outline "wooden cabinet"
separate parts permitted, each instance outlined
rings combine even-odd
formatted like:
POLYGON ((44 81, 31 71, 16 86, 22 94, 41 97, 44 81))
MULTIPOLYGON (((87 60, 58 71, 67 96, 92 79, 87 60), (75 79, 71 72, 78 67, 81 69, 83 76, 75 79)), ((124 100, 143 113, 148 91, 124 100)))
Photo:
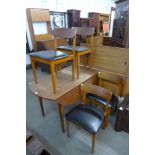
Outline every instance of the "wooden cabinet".
POLYGON ((80 26, 83 27, 95 27, 94 23, 95 19, 93 18, 80 18, 80 26))
POLYGON ((108 14, 93 12, 89 12, 88 14, 89 18, 94 18, 93 24, 95 28, 95 34, 98 35, 102 34, 103 32, 103 24, 105 23, 109 23, 110 21, 110 15, 108 14))
POLYGON ((114 20, 113 29, 112 40, 121 44, 125 46, 126 47, 130 46, 129 45, 129 40, 128 42, 129 36, 129 1, 127 0, 121 0, 114 2, 116 3, 115 16, 114 20))
POLYGON ((78 10, 76 10, 70 9, 72 10, 67 10, 68 25, 69 29, 71 27, 79 27, 80 25, 80 12, 82 11, 78 10))

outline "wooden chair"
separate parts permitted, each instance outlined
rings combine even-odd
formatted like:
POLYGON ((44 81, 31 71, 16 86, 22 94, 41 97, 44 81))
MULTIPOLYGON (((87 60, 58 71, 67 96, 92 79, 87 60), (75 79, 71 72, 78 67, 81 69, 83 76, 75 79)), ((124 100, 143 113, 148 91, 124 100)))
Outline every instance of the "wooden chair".
POLYGON ((39 47, 38 49, 38 43, 40 46, 40 43, 46 42, 47 45, 48 43, 48 49, 53 49, 52 42, 53 44, 53 40, 51 34, 51 23, 50 18, 49 11, 48 9, 36 8, 28 8, 26 9, 28 25, 30 32, 31 39, 33 47, 34 52, 35 51, 38 51, 39 47), (39 35, 35 33, 35 25, 33 24, 43 24, 43 22, 46 28, 43 28, 47 31, 45 32, 43 33, 45 34, 39 34, 39 35))
MULTIPOLYGON (((54 93, 56 93, 56 84, 55 69, 55 65, 61 64, 61 63, 69 61, 72 61, 72 78, 74 81, 74 73, 75 57, 75 53, 74 49, 72 54, 68 54, 60 51, 54 50, 44 50, 46 51, 34 52, 31 55, 30 53, 32 67, 33 71, 34 77, 35 82, 37 83, 37 78, 35 64, 37 62, 46 63, 44 64, 50 65, 50 69, 52 77, 53 89, 54 93)), ((75 46, 75 43, 76 29, 71 29, 60 28, 62 29, 57 29, 53 31, 52 32, 54 36, 57 36, 64 38, 72 38, 74 40, 73 43, 73 50, 75 46)), ((56 46, 57 41, 56 37, 55 37, 54 41, 56 46)))
POLYGON ((76 106, 68 112, 65 116, 66 117, 67 133, 68 137, 70 137, 69 124, 71 122, 79 126, 85 130, 92 134, 92 153, 94 153, 95 144, 96 140, 96 135, 100 128, 106 121, 106 116, 108 113, 108 109, 109 103, 111 99, 112 93, 109 91, 103 88, 96 85, 88 84, 82 84, 81 87, 83 95, 83 100, 84 104, 80 104, 76 106), (104 98, 106 101, 106 108, 104 112, 101 108, 97 107, 94 105, 87 103, 86 99, 86 95, 89 93, 91 93, 104 98))
MULTIPOLYGON (((87 54, 89 54, 89 58, 88 63, 90 66, 92 63, 92 54, 93 40, 94 28, 92 27, 74 27, 77 29, 77 33, 75 34, 82 36, 90 36, 91 38, 90 45, 86 47, 78 46, 76 46, 75 51, 76 60, 77 64, 77 78, 79 78, 80 70, 80 56, 87 54)), ((73 47, 69 45, 65 46, 58 46, 57 49, 62 51, 69 50, 67 51, 71 50, 69 51, 73 50, 73 47)))
MULTIPOLYGON (((113 74, 101 72, 99 72, 98 75, 98 84, 100 87, 104 87, 106 89, 110 90, 112 92, 112 96, 110 102, 108 106, 108 115, 107 113, 106 118, 107 116, 104 128, 106 128, 108 125, 109 116, 111 112, 111 109, 114 109, 116 113, 118 101, 118 97, 116 97, 121 95, 122 85, 122 78, 119 76, 113 74)), ((88 99, 92 101, 94 101, 101 104, 106 108, 107 105, 105 100, 104 97, 100 97, 96 95, 89 93, 88 92, 87 97, 88 99)))

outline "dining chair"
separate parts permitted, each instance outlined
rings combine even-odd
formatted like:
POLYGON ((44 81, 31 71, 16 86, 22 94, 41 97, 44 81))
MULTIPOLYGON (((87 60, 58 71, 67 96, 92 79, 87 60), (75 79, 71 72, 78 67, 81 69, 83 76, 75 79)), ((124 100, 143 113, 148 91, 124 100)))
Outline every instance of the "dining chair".
MULTIPOLYGON (((92 134, 92 153, 94 153, 95 146, 96 140, 96 135, 99 130, 104 124, 106 121, 106 116, 108 113, 108 109, 109 103, 111 99, 112 93, 108 90, 96 85, 88 84, 81 84, 81 89, 83 96, 83 104, 80 104, 71 109, 69 112, 67 112, 65 116, 66 118, 67 136, 70 137, 69 123, 71 122, 72 123, 82 128, 91 134, 92 134), (100 97, 104 97, 104 98, 106 101, 106 109, 104 110, 98 106, 94 105, 89 102, 86 101, 86 95, 89 93, 91 93, 96 95, 100 97)), ((102 104, 101 105, 102 107, 102 104)))
MULTIPOLYGON (((77 72, 77 78, 79 78, 80 74, 80 56, 87 54, 89 54, 88 65, 91 65, 92 63, 92 55, 93 41, 94 27, 72 27, 74 28, 72 29, 76 28, 77 32, 76 35, 81 36, 90 37, 90 45, 84 46, 76 46, 75 51, 76 60, 77 72)), ((73 46, 72 45, 69 45, 65 46, 58 46, 57 49, 63 51, 67 51, 65 50, 71 51, 73 50, 73 46)))
MULTIPOLYGON (((111 112, 111 111, 113 108, 116 113, 118 102, 118 96, 122 95, 121 94, 122 86, 122 78, 120 76, 108 73, 100 72, 98 72, 98 86, 102 87, 111 91, 112 92, 112 96, 108 106, 108 115, 107 113, 106 118, 107 116, 104 128, 106 128, 108 125, 109 116, 111 112)), ((91 100, 92 101, 96 101, 94 102, 99 103, 102 104, 106 109, 106 101, 104 97, 101 97, 94 94, 88 93, 87 95, 87 99, 91 100)))
POLYGON ((75 59, 75 52, 74 50, 76 42, 75 38, 76 36, 76 29, 66 28, 60 28, 52 31, 52 35, 55 36, 54 41, 54 50, 47 50, 36 52, 31 53, 30 55, 32 67, 33 72, 34 76, 35 83, 37 83, 38 82, 37 77, 35 64, 36 62, 40 62, 46 64, 50 66, 50 69, 52 77, 53 88, 53 92, 56 93, 56 78, 55 74, 56 70, 55 71, 55 66, 65 62, 71 61, 72 63, 72 78, 74 81, 74 77, 75 59), (71 54, 68 54, 64 52, 57 50, 56 49, 57 40, 58 36, 60 38, 72 38, 74 40, 73 43, 73 49, 71 54))

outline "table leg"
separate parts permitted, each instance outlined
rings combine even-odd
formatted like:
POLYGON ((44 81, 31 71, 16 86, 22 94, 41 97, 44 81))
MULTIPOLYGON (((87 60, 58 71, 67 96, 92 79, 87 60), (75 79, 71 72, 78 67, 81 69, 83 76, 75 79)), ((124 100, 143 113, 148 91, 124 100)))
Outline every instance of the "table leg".
POLYGON ((31 60, 32 68, 34 76, 34 80, 36 84, 37 82, 37 76, 36 72, 35 61, 31 60))
POLYGON ((43 105, 43 101, 42 98, 38 96, 41 109, 42 115, 44 118, 45 114, 43 105))
POLYGON ((55 66, 52 62, 50 65, 51 74, 52 78, 53 87, 54 95, 56 92, 56 83, 55 70, 55 66))
POLYGON ((61 122, 61 126, 63 134, 65 131, 64 123, 65 125, 64 120, 64 106, 63 105, 58 103, 59 113, 60 118, 61 122))

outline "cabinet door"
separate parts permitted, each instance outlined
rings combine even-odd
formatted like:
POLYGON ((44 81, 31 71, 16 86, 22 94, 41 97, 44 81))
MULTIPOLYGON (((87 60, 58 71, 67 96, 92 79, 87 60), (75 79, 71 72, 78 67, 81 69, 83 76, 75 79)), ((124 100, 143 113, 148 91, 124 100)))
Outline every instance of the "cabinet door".
POLYGON ((72 25, 71 23, 72 27, 76 27, 80 26, 80 19, 78 18, 73 18, 72 21, 72 25))
POLYGON ((113 34, 112 38, 117 41, 123 43, 125 43, 125 45, 128 37, 128 19, 129 9, 129 5, 128 1, 126 1, 121 3, 120 3, 116 5, 115 17, 114 21, 113 30, 113 34))

